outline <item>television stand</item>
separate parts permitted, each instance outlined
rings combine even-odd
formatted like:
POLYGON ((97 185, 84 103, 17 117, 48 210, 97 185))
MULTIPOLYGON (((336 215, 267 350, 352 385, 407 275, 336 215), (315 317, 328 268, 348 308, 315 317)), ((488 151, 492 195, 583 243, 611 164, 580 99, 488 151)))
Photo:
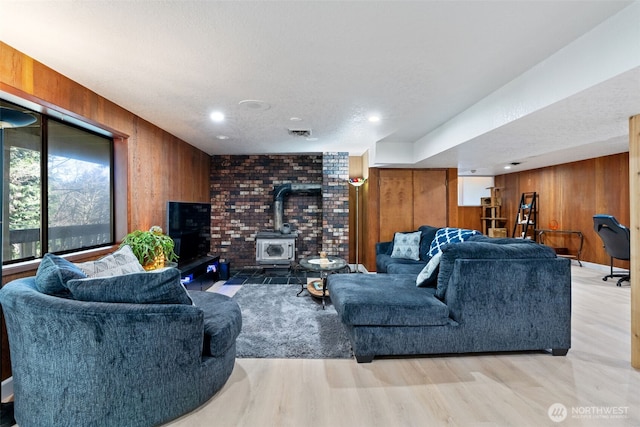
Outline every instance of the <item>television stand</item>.
POLYGON ((181 273, 181 282, 189 289, 204 290, 219 279, 220 257, 218 256, 206 256, 202 257, 199 257, 184 263, 178 263, 178 268, 181 273), (210 285, 206 287, 203 286, 204 282, 210 282, 210 285))

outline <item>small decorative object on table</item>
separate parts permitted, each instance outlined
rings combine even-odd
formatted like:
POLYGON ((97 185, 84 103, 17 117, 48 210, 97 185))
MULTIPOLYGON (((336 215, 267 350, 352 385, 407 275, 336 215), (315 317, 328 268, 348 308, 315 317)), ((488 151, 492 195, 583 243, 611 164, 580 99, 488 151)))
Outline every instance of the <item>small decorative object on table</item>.
POLYGON ((131 247, 132 251, 145 270, 152 270, 164 267, 166 262, 175 262, 178 258, 174 251, 174 242, 172 238, 164 234, 162 228, 158 226, 152 226, 148 231, 136 230, 128 234, 121 243, 120 247, 127 245, 131 247))

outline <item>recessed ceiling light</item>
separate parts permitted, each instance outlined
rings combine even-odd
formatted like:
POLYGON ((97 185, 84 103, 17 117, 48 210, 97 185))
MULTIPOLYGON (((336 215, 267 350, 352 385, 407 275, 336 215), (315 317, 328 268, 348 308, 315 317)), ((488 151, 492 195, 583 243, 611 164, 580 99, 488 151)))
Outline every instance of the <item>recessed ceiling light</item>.
POLYGON ((265 101, 257 100, 243 100, 239 102, 239 105, 243 107, 248 110, 255 111, 265 111, 271 108, 270 104, 266 103, 265 101))
POLYGON ((288 120, 292 121, 297 122, 303 121, 303 119, 298 117, 292 117, 288 120))
POLYGON ((211 120, 215 122, 220 122, 224 121, 225 117, 225 116, 222 112, 218 111, 214 111, 216 112, 212 112, 210 115, 211 120))
POLYGON ((218 135, 217 134, 216 139, 221 140, 225 140, 229 139, 229 136, 223 135, 218 135))
POLYGON ((368 117, 368 121, 372 123, 376 123, 380 121, 382 119, 378 116, 376 115, 372 115, 368 117))
POLYGON ((510 167, 512 166, 508 165, 503 167, 505 168, 503 169, 507 169, 507 170, 512 168, 510 167))

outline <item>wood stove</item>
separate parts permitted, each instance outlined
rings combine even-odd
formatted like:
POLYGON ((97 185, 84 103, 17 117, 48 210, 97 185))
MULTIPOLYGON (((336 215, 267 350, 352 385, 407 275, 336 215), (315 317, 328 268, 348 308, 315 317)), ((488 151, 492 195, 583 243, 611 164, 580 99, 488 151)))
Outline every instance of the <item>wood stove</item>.
POLYGON ((275 231, 264 231, 256 233, 256 261, 258 265, 267 265, 288 267, 295 259, 295 249, 297 234, 294 232, 287 234, 275 231))
POLYGON ((274 231, 264 231, 256 233, 256 261, 258 265, 278 267, 289 267, 291 263, 296 260, 296 246, 297 232, 291 230, 289 224, 283 223, 284 207, 284 198, 291 193, 304 194, 320 194, 322 189, 322 184, 298 184, 286 183, 274 187, 274 231))

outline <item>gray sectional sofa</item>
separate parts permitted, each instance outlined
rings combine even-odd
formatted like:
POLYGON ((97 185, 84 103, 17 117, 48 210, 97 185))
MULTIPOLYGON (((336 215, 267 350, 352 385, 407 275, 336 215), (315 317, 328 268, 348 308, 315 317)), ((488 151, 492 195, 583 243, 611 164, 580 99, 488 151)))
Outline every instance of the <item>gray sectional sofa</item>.
POLYGON ((387 356, 508 351, 551 350, 553 355, 565 355, 571 345, 571 283, 570 260, 556 256, 553 249, 533 242, 516 239, 491 239, 484 236, 474 236, 467 242, 443 245, 436 285, 428 287, 417 287, 416 274, 335 274, 328 277, 328 287, 334 306, 349 335, 357 362, 369 362, 376 356, 387 356))

